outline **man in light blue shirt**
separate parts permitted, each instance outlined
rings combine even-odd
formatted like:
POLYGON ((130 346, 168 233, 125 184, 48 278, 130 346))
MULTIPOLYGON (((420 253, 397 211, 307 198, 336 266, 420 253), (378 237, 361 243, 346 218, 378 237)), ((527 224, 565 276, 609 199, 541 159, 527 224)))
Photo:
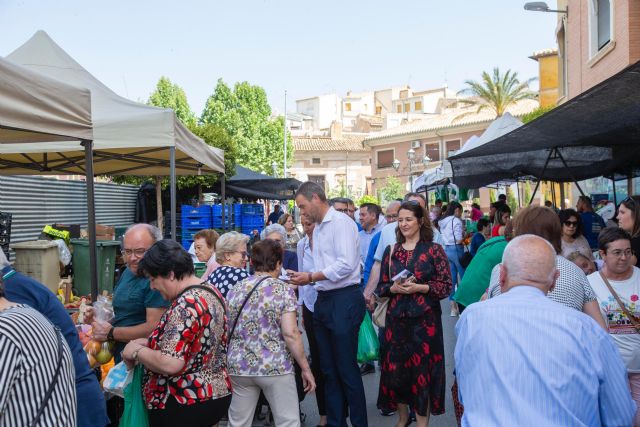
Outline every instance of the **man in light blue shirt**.
POLYGON ((318 346, 321 368, 324 375, 327 418, 327 426, 346 426, 344 400, 348 402, 350 422, 353 427, 368 427, 365 393, 357 361, 358 332, 365 313, 365 302, 359 286, 360 280, 360 254, 358 234, 356 223, 348 216, 329 206, 323 188, 312 182, 305 182, 298 189, 295 200, 303 216, 316 223, 312 236, 313 270, 289 271, 290 282, 296 285, 303 286, 313 283, 318 293, 313 315, 314 330, 318 346))
POLYGON ((378 218, 382 211, 379 205, 372 203, 364 203, 360 208, 359 214, 360 222, 362 228, 359 232, 360 246, 360 254, 362 266, 365 263, 370 244, 375 234, 382 228, 378 223, 378 218))
POLYGON ((625 367, 617 350, 607 333, 590 317, 578 311, 567 308, 547 298, 546 294, 552 290, 558 275, 553 247, 544 239, 531 235, 521 235, 512 240, 504 251, 500 276, 502 295, 488 301, 472 304, 464 311, 456 326, 458 338, 455 350, 456 370, 460 401, 464 405, 463 426, 632 426, 636 406, 630 394, 625 367))

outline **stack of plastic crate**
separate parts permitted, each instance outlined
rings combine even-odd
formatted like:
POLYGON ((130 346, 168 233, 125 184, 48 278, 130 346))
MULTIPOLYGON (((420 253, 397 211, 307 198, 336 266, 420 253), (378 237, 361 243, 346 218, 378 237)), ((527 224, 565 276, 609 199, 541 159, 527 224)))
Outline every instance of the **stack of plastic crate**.
POLYGON ((263 229, 265 224, 264 217, 264 208, 262 204, 241 204, 241 227, 242 233, 249 235, 251 234, 253 230, 258 230, 260 233, 263 229))
POLYGON ((233 229, 234 225, 232 214, 232 205, 226 205, 224 210, 225 214, 224 224, 222 220, 223 205, 218 204, 212 206, 212 218, 213 228, 218 230, 220 232, 233 229))
POLYGON ((193 241, 193 236, 199 231, 203 229, 208 229, 212 228, 212 210, 210 205, 204 205, 197 207, 189 205, 182 205, 181 218, 182 225, 181 234, 181 239, 183 247, 188 250, 193 241))
POLYGON ((0 247, 7 257, 9 257, 9 246, 10 242, 11 230, 12 214, 4 212, 0 212, 0 247))

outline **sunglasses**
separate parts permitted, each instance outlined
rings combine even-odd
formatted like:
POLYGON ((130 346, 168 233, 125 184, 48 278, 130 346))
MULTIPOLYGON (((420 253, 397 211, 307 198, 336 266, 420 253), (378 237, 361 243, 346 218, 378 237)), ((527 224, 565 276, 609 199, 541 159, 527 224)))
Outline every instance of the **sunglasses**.
POLYGON ((632 197, 630 196, 626 198, 619 204, 623 204, 628 205, 629 208, 635 210, 635 199, 632 197))
POLYGON ((570 221, 566 220, 568 221, 564 221, 564 225, 568 227, 575 227, 579 224, 578 223, 577 221, 570 221))

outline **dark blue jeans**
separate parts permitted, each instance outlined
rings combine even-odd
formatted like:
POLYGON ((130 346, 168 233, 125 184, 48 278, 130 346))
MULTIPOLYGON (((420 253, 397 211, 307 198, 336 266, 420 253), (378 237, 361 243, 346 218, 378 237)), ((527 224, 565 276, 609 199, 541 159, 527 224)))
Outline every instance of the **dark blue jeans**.
POLYGON ((341 427, 346 426, 344 404, 345 398, 348 403, 350 420, 353 427, 366 427, 368 424, 364 389, 357 361, 358 334, 365 312, 365 303, 361 290, 355 285, 345 288, 328 291, 320 291, 314 308, 314 329, 318 346, 321 366, 325 381, 325 392, 327 415, 327 425, 333 427, 341 427))

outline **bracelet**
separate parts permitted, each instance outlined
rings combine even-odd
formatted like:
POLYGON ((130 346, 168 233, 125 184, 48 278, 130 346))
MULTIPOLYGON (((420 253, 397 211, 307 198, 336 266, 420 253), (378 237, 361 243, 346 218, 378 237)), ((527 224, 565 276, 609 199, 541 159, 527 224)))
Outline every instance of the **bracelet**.
POLYGON ((143 346, 141 346, 135 350, 132 355, 132 358, 137 362, 139 362, 138 356, 140 351, 145 347, 143 346))
POLYGON ((314 273, 308 272, 308 282, 311 283, 313 282, 312 275, 314 273))

